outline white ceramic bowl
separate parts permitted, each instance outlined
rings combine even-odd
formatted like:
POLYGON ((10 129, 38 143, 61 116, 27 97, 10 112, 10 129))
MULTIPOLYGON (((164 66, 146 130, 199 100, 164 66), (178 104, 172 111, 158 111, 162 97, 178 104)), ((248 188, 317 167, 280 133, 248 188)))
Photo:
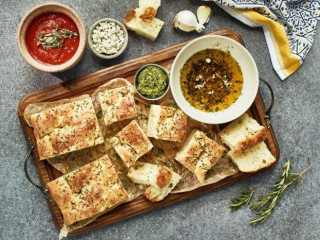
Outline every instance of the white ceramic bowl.
POLYGON ((170 86, 174 98, 179 107, 190 117, 198 121, 210 124, 220 124, 232 121, 245 113, 252 104, 257 94, 259 83, 259 77, 256 64, 250 53, 239 43, 229 38, 221 36, 203 36, 205 37, 198 38, 188 44, 179 52, 174 61, 171 69, 170 80, 170 86), (199 110, 195 108, 184 98, 180 84, 180 70, 188 59, 195 53, 208 48, 213 49, 217 49, 225 51, 230 51, 231 56, 238 62, 242 71, 244 81, 243 86, 242 93, 238 99, 227 109, 217 112, 210 113, 199 110))

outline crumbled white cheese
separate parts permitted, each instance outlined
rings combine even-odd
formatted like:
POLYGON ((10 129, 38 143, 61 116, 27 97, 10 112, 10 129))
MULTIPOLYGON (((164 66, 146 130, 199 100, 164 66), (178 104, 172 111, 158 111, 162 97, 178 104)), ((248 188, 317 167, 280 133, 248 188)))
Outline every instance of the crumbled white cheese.
POLYGON ((206 58, 206 63, 210 63, 211 61, 211 59, 210 58, 206 58))
POLYGON ((208 92, 209 95, 211 95, 215 92, 213 91, 208 92))
POLYGON ((226 78, 221 79, 223 80, 224 85, 228 88, 232 85, 231 84, 229 81, 228 82, 226 78))
POLYGON ((107 22, 102 22, 98 25, 96 27, 93 31, 92 38, 93 47, 98 53, 111 55, 116 53, 121 49, 124 44, 125 40, 125 34, 124 32, 119 25, 114 22, 110 22, 106 21, 107 22))
POLYGON ((213 74, 212 77, 212 79, 215 79, 215 74, 213 74))
POLYGON ((196 84, 195 89, 199 89, 203 88, 203 85, 201 84, 198 85, 197 86, 196 84))
POLYGON ((195 89, 199 89, 203 88, 206 84, 206 81, 205 81, 201 84, 199 84, 195 86, 195 89))
POLYGON ((199 74, 197 78, 196 77, 195 81, 199 81, 199 80, 203 79, 202 75, 199 74))

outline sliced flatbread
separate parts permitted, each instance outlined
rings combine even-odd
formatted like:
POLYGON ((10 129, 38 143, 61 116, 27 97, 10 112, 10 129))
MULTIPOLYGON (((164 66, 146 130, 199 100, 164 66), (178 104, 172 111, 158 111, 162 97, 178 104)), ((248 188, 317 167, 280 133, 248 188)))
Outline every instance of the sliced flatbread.
MULTIPOLYGON (((101 144, 105 141, 99 126, 95 110, 91 99, 88 95, 87 97, 64 103, 62 103, 50 108, 45 108, 44 110, 32 114, 28 117, 29 123, 34 129, 34 134, 37 141, 37 150, 41 161, 42 160, 78 150, 101 144)), ((29 109, 34 108, 31 105, 29 109)), ((47 106, 51 106, 48 102, 47 106)), ((31 111, 26 109, 26 112, 31 111)))
POLYGON ((142 156, 151 150, 153 146, 151 142, 135 120, 133 120, 130 124, 125 127, 116 135, 110 140, 110 142, 114 148, 128 168, 132 165, 142 156))
POLYGON ((184 139, 187 132, 187 116, 184 112, 179 109, 171 107, 165 106, 155 105, 151 105, 149 114, 148 123, 147 136, 152 137, 156 139, 171 141, 178 142, 182 142, 184 139))
POLYGON ((234 163, 236 164, 240 171, 245 172, 255 172, 261 169, 265 168, 269 166, 276 161, 275 157, 273 156, 269 150, 264 142, 259 143, 259 144, 252 147, 248 149, 244 152, 239 154, 232 150, 228 153, 234 163))
POLYGON ((140 35, 150 39, 150 40, 155 41, 158 35, 164 24, 164 22, 159 19, 155 18, 154 16, 156 12, 150 10, 154 9, 152 8, 145 8, 143 13, 139 8, 138 10, 134 9, 129 11, 124 18, 124 23, 126 28, 135 32, 140 35), (141 19, 141 16, 144 16, 144 19, 141 19), (150 11, 151 12, 146 12, 146 11, 150 11))
POLYGON ((98 96, 104 118, 105 125, 109 125, 115 122, 133 118, 137 116, 137 114, 134 97, 134 91, 133 87, 129 86, 120 87, 108 90, 99 92, 98 96))
POLYGON ((243 152, 253 146, 265 140, 266 136, 266 129, 262 126, 255 120, 247 115, 249 114, 244 114, 239 118, 234 121, 226 127, 221 131, 219 133, 220 139, 221 137, 222 142, 229 146, 230 149, 237 153, 243 152))
POLYGON ((180 181, 181 177, 170 169, 164 166, 153 164, 141 162, 137 162, 136 164, 129 169, 128 176, 133 182, 149 186, 145 190, 143 194, 147 199, 154 202, 163 200, 172 190, 177 184, 180 181))
POLYGON ((64 222, 68 225, 74 224, 76 222, 90 218, 106 211, 128 200, 128 195, 123 186, 110 160, 107 155, 99 159, 74 171, 62 176, 47 184, 47 185, 52 197, 59 207, 64 218, 64 222))
POLYGON ((193 130, 185 142, 182 147, 177 153, 175 159, 188 169, 194 173, 197 177, 200 183, 204 181, 206 172, 214 166, 218 161, 224 152, 225 148, 221 146, 213 140, 209 138, 202 132, 198 130, 193 130))

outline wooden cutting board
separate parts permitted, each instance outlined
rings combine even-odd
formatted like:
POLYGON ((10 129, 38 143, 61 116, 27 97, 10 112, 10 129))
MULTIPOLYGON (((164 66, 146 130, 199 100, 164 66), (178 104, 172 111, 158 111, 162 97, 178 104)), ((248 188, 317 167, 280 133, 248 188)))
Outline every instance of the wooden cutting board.
MULTIPOLYGON (((18 117, 26 138, 30 138, 33 146, 36 146, 36 141, 31 127, 29 127, 23 117, 24 111, 28 104, 39 102, 49 102, 73 97, 92 92, 99 86, 114 78, 120 77, 125 78, 132 82, 135 74, 138 69, 144 65, 150 63, 155 63, 167 68, 170 68, 173 61, 178 52, 191 40, 190 40, 148 54, 96 72, 88 74, 73 80, 52 86, 26 95, 20 102, 18 106, 18 117)), ((272 154, 276 157, 277 161, 268 168, 255 173, 244 173, 240 172, 216 183, 199 188, 189 192, 170 195, 162 201, 156 203, 148 201, 144 197, 140 197, 131 202, 126 203, 103 215, 89 225, 76 230, 68 235, 77 235, 104 226, 124 220, 150 211, 159 208, 193 197, 212 190, 247 178, 267 170, 273 168, 279 159, 280 152, 275 135, 271 125, 268 129, 265 119, 265 106, 259 91, 255 100, 248 111, 258 122, 267 128, 267 136, 266 143, 272 154)), ((61 175, 58 171, 53 168, 47 161, 39 161, 38 155, 34 150, 33 157, 36 168, 41 183, 44 187, 49 182, 61 175)), ((60 230, 63 225, 63 219, 60 211, 58 207, 53 201, 47 200, 56 227, 60 230)), ((245 45, 240 35, 236 32, 230 29, 220 29, 207 35, 218 35, 225 36, 237 41, 243 45, 245 45)))

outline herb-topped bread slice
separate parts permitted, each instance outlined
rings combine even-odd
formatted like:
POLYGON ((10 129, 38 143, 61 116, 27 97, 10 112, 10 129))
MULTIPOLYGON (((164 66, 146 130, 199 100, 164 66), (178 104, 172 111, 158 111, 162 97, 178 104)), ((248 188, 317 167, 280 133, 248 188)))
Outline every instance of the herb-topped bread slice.
POLYGON ((137 115, 134 97, 134 90, 132 86, 125 86, 121 87, 112 89, 104 91, 98 93, 98 98, 100 103, 105 124, 108 125, 112 124, 112 123, 136 117, 137 115))
POLYGON ((152 137, 156 139, 171 141, 180 142, 184 139, 187 132, 187 116, 184 112, 179 109, 171 107, 165 106, 155 105, 151 105, 149 114, 148 123, 147 136, 152 137))
POLYGON ((47 184, 49 190, 53 199, 54 199, 61 211, 66 225, 70 225, 79 221, 84 220, 97 215, 103 213, 128 200, 128 195, 119 179, 117 174, 111 163, 111 162, 107 155, 74 171, 62 176, 47 184))
POLYGON ((206 172, 214 166, 218 161, 223 154, 225 150, 225 148, 221 146, 213 140, 209 138, 202 132, 198 130, 193 130, 185 142, 180 150, 176 153, 175 159, 188 169, 194 173, 197 177, 200 183, 204 181, 206 172))
POLYGON ((58 106, 46 109, 40 112, 32 114, 30 117, 30 124, 34 129, 34 133, 37 143, 37 148, 40 160, 50 158, 67 153, 104 143, 104 139, 101 131, 98 122, 92 101, 90 97, 87 97, 83 99, 58 105, 58 106))
POLYGON ((130 124, 125 127, 116 135, 110 140, 110 142, 122 160, 123 160, 127 167, 129 167, 134 164, 137 160, 139 158, 151 150, 153 146, 151 142, 135 120, 133 120, 130 124))
POLYGON ((239 118, 234 121, 226 127, 221 131, 219 133, 220 139, 221 137, 222 142, 229 146, 231 150, 238 153, 243 152, 253 146, 265 140, 266 136, 266 129, 262 126, 255 120, 247 115, 249 114, 244 114, 239 118))
POLYGON ((262 142, 248 149, 242 153, 238 153, 233 150, 229 151, 228 154, 231 158, 234 163, 236 164, 240 171, 245 172, 255 172, 263 168, 265 168, 269 166, 277 160, 275 158, 268 149, 265 143, 263 142, 262 142))
POLYGON ((128 176, 133 182, 140 184, 146 185, 148 186, 143 193, 145 197, 149 200, 154 202, 163 200, 172 190, 177 185, 181 178, 181 176, 164 166, 153 164, 141 162, 137 162, 136 164, 129 169, 128 176))

